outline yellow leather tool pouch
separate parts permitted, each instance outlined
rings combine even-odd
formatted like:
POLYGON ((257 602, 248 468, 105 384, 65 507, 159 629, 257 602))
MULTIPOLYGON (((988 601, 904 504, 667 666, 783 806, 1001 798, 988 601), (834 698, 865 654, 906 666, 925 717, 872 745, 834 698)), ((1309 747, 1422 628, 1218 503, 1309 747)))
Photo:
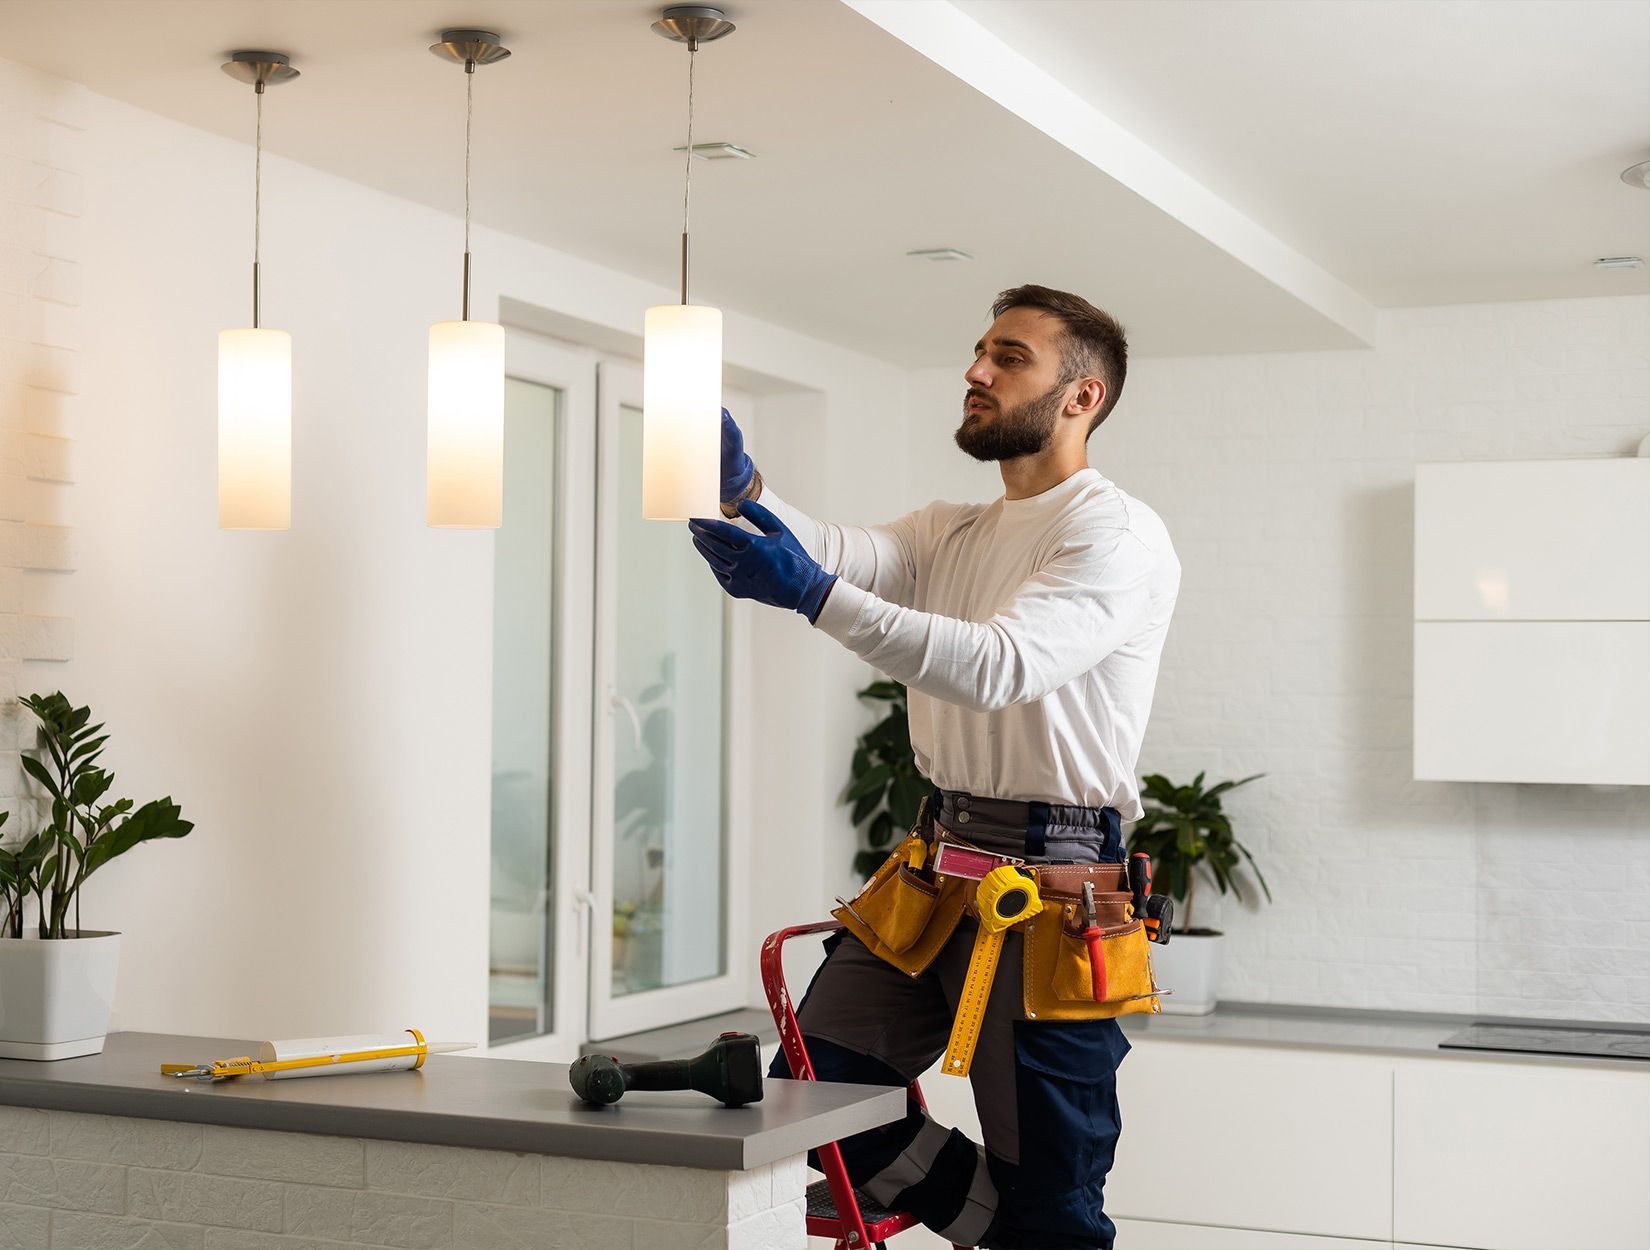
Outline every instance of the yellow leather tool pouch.
POLYGON ((1149 945, 1142 922, 1135 917, 1108 924, 1110 917, 1102 913, 1101 944, 1106 966, 1106 1000, 1095 1002, 1089 948, 1082 934, 1080 909, 1074 921, 1071 908, 1050 906, 1028 923, 1024 941, 1024 1006, 1029 1019, 1056 1020, 1103 1018, 1135 1013, 1153 1013, 1161 1010, 1150 965, 1149 945))
POLYGON ((950 877, 938 883, 927 881, 907 866, 912 849, 923 841, 913 834, 896 848, 847 907, 839 907, 831 913, 873 953, 912 977, 919 975, 929 966, 958 924, 974 882, 950 877))

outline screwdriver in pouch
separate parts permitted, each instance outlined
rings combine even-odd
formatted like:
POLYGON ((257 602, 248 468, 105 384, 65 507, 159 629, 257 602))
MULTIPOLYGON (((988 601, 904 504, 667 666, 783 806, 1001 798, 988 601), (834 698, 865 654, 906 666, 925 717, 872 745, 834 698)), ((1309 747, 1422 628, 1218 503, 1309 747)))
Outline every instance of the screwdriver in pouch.
POLYGON ((1085 880, 1082 884, 1083 906, 1086 926, 1082 934, 1087 946, 1090 961, 1092 993, 1095 1002, 1105 1002, 1108 989, 1102 937, 1098 922, 1098 911, 1092 882, 1085 880))

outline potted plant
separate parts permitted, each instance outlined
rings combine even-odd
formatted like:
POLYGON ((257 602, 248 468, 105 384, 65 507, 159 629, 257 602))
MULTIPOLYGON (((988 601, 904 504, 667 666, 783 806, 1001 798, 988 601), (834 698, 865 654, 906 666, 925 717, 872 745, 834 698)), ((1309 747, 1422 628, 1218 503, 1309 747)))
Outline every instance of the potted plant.
POLYGON ((923 797, 930 792, 930 783, 919 774, 910 738, 906 687, 897 681, 881 680, 858 692, 858 697, 888 705, 885 716, 858 739, 851 767, 851 777, 843 802, 852 804, 852 824, 864 828, 868 847, 855 853, 854 870, 868 878, 885 859, 896 832, 902 834, 914 827, 923 797))
POLYGON ((115 779, 97 763, 107 739, 101 724, 91 726, 89 707, 76 708, 60 692, 19 699, 39 720, 40 757, 22 755, 23 770, 44 790, 47 817, 39 831, 10 847, 0 847, 0 1057, 50 1060, 101 1052, 115 990, 120 934, 81 928, 79 891, 96 870, 144 841, 185 836, 192 828, 168 796, 135 808, 130 798, 103 803, 115 779), (25 934, 26 912, 33 911, 33 933, 25 934))
POLYGON ((1153 860, 1153 890, 1170 894, 1176 903, 1170 942, 1152 948, 1153 967, 1163 988, 1175 991, 1160 999, 1164 1013, 1205 1014, 1213 1011, 1218 997, 1224 938, 1219 930, 1194 927, 1193 909, 1195 888, 1200 871, 1213 878, 1223 895, 1229 891, 1245 902, 1239 855, 1246 861, 1270 902, 1270 890, 1248 850, 1237 840, 1221 805, 1221 795, 1264 774, 1202 788, 1205 773, 1200 772, 1189 786, 1176 786, 1159 774, 1142 778, 1143 796, 1148 802, 1129 836, 1129 852, 1146 852, 1153 860))

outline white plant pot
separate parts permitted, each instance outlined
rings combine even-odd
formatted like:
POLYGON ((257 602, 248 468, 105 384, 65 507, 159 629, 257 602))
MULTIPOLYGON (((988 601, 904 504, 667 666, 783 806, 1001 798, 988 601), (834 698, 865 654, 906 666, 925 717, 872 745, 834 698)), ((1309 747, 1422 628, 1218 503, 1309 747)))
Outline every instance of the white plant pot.
POLYGON ((0 938, 0 1058, 51 1060, 101 1053, 116 990, 120 933, 87 931, 65 939, 0 938))
POLYGON ((1213 1012, 1217 1001, 1224 955, 1224 934, 1200 935, 1172 933, 1170 942, 1150 947, 1153 973, 1160 989, 1174 991, 1160 996, 1161 1011, 1166 1014, 1201 1015, 1213 1012))

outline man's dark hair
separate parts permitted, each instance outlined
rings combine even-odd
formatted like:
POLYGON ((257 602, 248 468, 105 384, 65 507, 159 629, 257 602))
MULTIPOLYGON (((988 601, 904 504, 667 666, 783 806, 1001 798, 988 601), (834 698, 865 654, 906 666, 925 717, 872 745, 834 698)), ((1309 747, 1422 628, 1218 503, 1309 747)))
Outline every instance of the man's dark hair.
POLYGON ((1012 308, 1034 308, 1057 318, 1065 328, 1060 343, 1062 386, 1087 375, 1101 378, 1106 394, 1087 431, 1091 435, 1112 411, 1121 393, 1127 372, 1127 343, 1124 328, 1114 317, 1079 296, 1040 285, 1026 284, 1002 292, 992 306, 993 319, 1012 308))

